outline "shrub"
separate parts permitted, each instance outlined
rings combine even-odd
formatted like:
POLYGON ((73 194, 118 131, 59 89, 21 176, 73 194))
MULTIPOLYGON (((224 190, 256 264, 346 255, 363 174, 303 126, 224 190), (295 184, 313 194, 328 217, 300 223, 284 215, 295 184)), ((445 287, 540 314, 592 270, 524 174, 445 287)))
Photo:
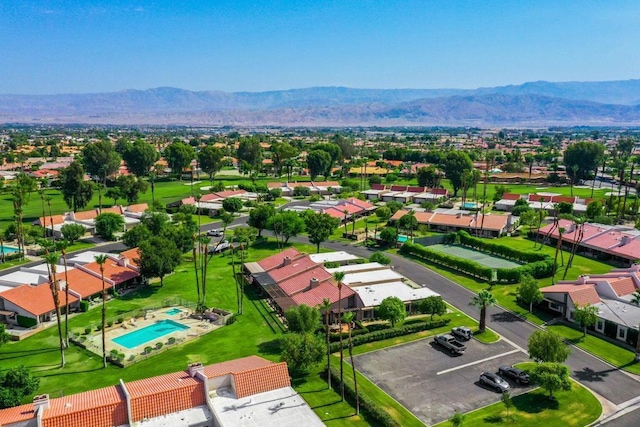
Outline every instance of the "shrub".
POLYGON ((96 327, 97 332, 98 331, 101 331, 102 329, 102 324, 98 324, 96 327))
POLYGON ((85 300, 81 300, 79 304, 80 311, 83 312, 87 312, 89 309, 89 302, 85 300))
POLYGON ((314 194, 309 199, 310 202, 317 202, 323 199, 322 198, 320 195, 314 194))
POLYGON ((150 354, 152 352, 153 348, 150 346, 146 346, 144 350, 144 354, 150 354))
POLYGON ((131 354, 128 359, 129 362, 130 360, 130 362, 134 360, 135 359, 135 355, 133 354, 131 354))
POLYGON ((123 317, 119 317, 117 320, 118 325, 119 324, 123 323, 124 320, 123 317))
POLYGON ((235 314, 234 314, 226 320, 226 325, 230 325, 236 322, 237 320, 237 318, 235 314))
POLYGON ((159 350, 163 347, 163 343, 161 342, 157 342, 155 346, 156 349, 159 350))
POLYGON ((326 262, 325 264, 324 262, 324 267, 327 268, 336 268, 340 267, 340 263, 338 262, 326 262))
POLYGON ((376 252, 370 256, 369 259, 370 262, 377 262, 383 265, 387 265, 391 263, 391 259, 387 256, 381 252, 376 252))
POLYGON ((107 322, 107 327, 112 327, 114 322, 110 320, 107 322))
POLYGON ((175 343, 176 341, 175 337, 169 337, 167 343, 167 344, 171 345, 175 343))
POLYGON ((296 197, 306 197, 310 195, 310 191, 309 187, 299 186, 295 186, 294 189, 293 195, 296 197))
POLYGON ((19 315, 17 315, 17 319, 18 325, 25 328, 29 328, 33 327, 37 325, 37 320, 33 318, 19 315))
POLYGON ((90 333, 91 333, 92 329, 93 328, 87 327, 84 330, 84 334, 86 335, 90 333))

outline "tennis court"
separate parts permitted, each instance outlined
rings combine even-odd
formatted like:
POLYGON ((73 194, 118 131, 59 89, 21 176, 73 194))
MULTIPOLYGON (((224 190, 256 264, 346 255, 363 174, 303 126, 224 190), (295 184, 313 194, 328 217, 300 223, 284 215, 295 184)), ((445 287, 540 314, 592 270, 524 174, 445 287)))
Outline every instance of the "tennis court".
POLYGON ((490 268, 514 268, 519 267, 522 265, 513 261, 490 255, 485 253, 461 246, 453 245, 436 244, 427 247, 437 251, 446 253, 450 255, 471 260, 490 268))

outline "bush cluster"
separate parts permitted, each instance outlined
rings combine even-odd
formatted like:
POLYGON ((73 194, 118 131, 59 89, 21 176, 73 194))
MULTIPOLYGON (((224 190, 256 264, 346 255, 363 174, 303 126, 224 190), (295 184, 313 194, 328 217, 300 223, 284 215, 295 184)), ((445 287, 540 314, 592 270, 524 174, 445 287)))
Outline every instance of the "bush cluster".
MULTIPOLYGON (((354 346, 382 340, 406 335, 422 331, 433 329, 447 325, 450 321, 450 319, 440 319, 432 321, 426 321, 414 323, 400 327, 383 329, 355 336, 353 336, 353 344, 354 346)), ((335 343, 330 344, 330 351, 333 352, 340 351, 339 343, 335 343)))
POLYGON ((484 266, 474 261, 440 252, 418 244, 407 242, 401 247, 400 252, 403 254, 410 254, 431 262, 442 265, 467 274, 484 279, 488 281, 492 279, 492 269, 484 266))
POLYGON ((37 325, 37 320, 33 318, 25 316, 19 315, 17 315, 17 321, 18 325, 25 328, 29 328, 33 327, 37 325))
MULTIPOLYGON (((359 390, 358 398, 360 403, 360 407, 362 411, 366 412, 369 417, 376 421, 375 425, 386 427, 400 427, 400 424, 391 417, 388 412, 375 403, 367 394, 359 390)), ((331 373, 332 379, 332 385, 337 392, 340 393, 340 377, 339 368, 331 366, 331 373)), ((352 382, 345 382, 344 385, 345 397, 351 402, 355 402, 355 392, 352 382)))

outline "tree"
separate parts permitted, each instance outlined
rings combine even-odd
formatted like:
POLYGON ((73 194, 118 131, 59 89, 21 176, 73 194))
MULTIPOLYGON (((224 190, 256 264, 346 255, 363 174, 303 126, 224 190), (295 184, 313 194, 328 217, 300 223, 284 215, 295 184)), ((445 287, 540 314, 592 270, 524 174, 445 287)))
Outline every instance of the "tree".
POLYGON ((63 168, 60 173, 60 185, 63 198, 68 207, 75 212, 85 207, 89 202, 93 196, 94 187, 92 182, 84 180, 84 170, 78 161, 73 161, 67 168, 63 168))
POLYGON ((68 223, 70 224, 64 224, 60 229, 61 232, 64 238, 69 241, 70 245, 74 243, 78 240, 84 235, 86 231, 85 227, 79 224, 68 223))
MULTIPOLYGON (((116 173, 120 167, 121 157, 115 150, 113 145, 108 141, 100 141, 86 145, 82 152, 84 165, 88 174, 98 179, 101 183, 101 188, 105 188, 107 177, 116 173)), ((101 199, 98 206, 101 208, 101 199)))
POLYGON ((560 363, 542 363, 535 366, 530 372, 532 381, 539 385, 544 389, 549 392, 549 398, 553 400, 553 392, 561 390, 571 390, 570 373, 568 367, 560 363))
POLYGON ((132 175, 121 175, 116 178, 116 187, 122 198, 123 196, 130 205, 137 202, 140 193, 145 193, 148 188, 148 183, 132 175))
POLYGON ((441 316, 446 313, 447 308, 446 304, 443 299, 439 296, 429 296, 418 303, 418 308, 421 313, 428 314, 431 316, 431 320, 433 320, 433 316, 437 315, 441 316))
POLYGON ((65 342, 63 336, 62 330, 59 291, 59 282, 56 269, 59 257, 57 253, 53 252, 54 253, 47 253, 44 258, 47 264, 49 275, 49 283, 55 310, 61 357, 61 367, 65 367, 65 342))
POLYGON ((380 232, 379 237, 380 239, 385 245, 390 246, 395 244, 397 240, 397 232, 395 228, 391 227, 386 227, 380 232))
POLYGON ((286 362, 291 370, 296 373, 303 373, 307 371, 312 367, 321 361, 324 355, 324 345, 322 341, 317 335, 310 333, 287 333, 280 340, 280 347, 282 351, 282 360, 286 362))
POLYGON ((461 427, 464 421, 465 417, 465 415, 457 411, 455 411, 453 415, 449 418, 449 422, 451 423, 453 427, 461 427))
POLYGON ((141 224, 147 227, 151 234, 157 236, 161 234, 165 228, 169 225, 171 220, 168 214, 164 212, 147 211, 142 214, 141 219, 141 224))
POLYGON ((181 262, 181 253, 173 241, 163 237, 154 235, 149 240, 141 242, 139 246, 139 258, 138 262, 140 267, 140 274, 144 277, 159 277, 161 286, 163 285, 163 279, 165 275, 172 273, 181 262))
MULTIPOLYGON (((239 250, 242 265, 245 261, 245 256, 251 245, 255 240, 257 235, 257 230, 252 227, 238 227, 233 230, 233 241, 239 243, 232 248, 232 256, 235 251, 239 250)), ((239 313, 243 314, 244 288, 245 281, 243 276, 238 277, 239 289, 239 313)), ((206 283, 206 271, 203 271, 203 283, 206 283)), ((206 286, 203 289, 206 295, 206 286)), ((236 276, 234 271, 234 278, 236 276)))
POLYGON ((223 164, 222 161, 224 154, 223 150, 219 148, 212 145, 208 145, 201 149, 197 156, 200 167, 204 172, 208 174, 212 185, 213 185, 214 178, 216 173, 221 170, 223 164))
POLYGON ((378 308, 378 314, 381 319, 389 321, 394 328, 396 323, 400 322, 406 318, 406 308, 404 302, 397 297, 393 296, 392 297, 388 297, 383 300, 378 308))
POLYGON ((36 377, 32 377, 30 372, 25 366, 21 365, 14 368, 9 368, 0 378, 0 409, 18 406, 25 397, 33 393, 38 389, 40 382, 40 378, 36 377))
POLYGON ((167 161, 168 166, 171 168, 172 172, 182 179, 182 171, 190 165, 195 156, 195 153, 192 147, 177 140, 164 149, 164 156, 167 161))
POLYGON ((320 143, 313 145, 313 150, 319 150, 324 151, 329 154, 330 158, 329 164, 325 173, 325 177, 331 174, 331 170, 336 163, 337 162, 342 159, 342 153, 341 149, 338 145, 331 143, 320 143))
POLYGON ((95 218, 95 226, 96 234, 106 240, 114 240, 114 235, 115 233, 123 230, 124 224, 124 220, 122 216, 111 212, 106 212, 99 215, 95 218))
POLYGON ((510 412, 514 405, 513 401, 509 392, 507 391, 506 391, 502 393, 501 400, 507 411, 507 418, 511 420, 511 416, 510 412))
POLYGON ((8 342, 10 338, 10 333, 9 335, 6 331, 5 325, 4 323, 0 323, 0 347, 4 344, 8 342))
POLYGON ((469 304, 475 306, 480 309, 480 313, 479 330, 480 333, 484 332, 486 328, 486 315, 487 307, 497 304, 497 300, 489 291, 485 290, 481 290, 477 295, 472 298, 469 304))
POLYGON ((599 308, 590 304, 582 305, 576 304, 573 314, 574 321, 582 326, 583 330, 583 337, 586 337, 587 328, 595 325, 598 319, 599 308))
POLYGON ((311 243, 316 245, 317 251, 319 254, 320 245, 329 238, 338 227, 340 223, 339 219, 333 217, 325 213, 318 213, 310 211, 304 215, 305 226, 309 236, 309 240, 311 243))
POLYGON ((258 231, 258 236, 260 237, 263 230, 267 228, 267 223, 270 217, 274 216, 276 214, 276 210, 274 206, 270 204, 261 204, 250 210, 249 214, 249 218, 247 224, 252 227, 256 228, 258 231))
POLYGON ((349 349, 350 363, 352 367, 352 372, 354 383, 354 387, 356 406, 356 415, 359 415, 360 409, 358 389, 356 371, 355 362, 353 356, 353 348, 352 327, 354 316, 354 312, 347 312, 343 317, 343 321, 347 324, 348 330, 348 343, 349 349))
POLYGON ((391 216, 391 211, 388 207, 384 206, 380 206, 382 207, 377 208, 375 212, 376 216, 382 220, 388 220, 391 216))
POLYGON ((409 211, 408 213, 402 216, 399 220, 399 226, 404 229, 408 231, 411 237, 413 237, 413 231, 418 228, 418 221, 415 215, 415 211, 409 211))
POLYGON ((539 363, 543 362, 564 363, 570 354, 571 352, 570 348, 565 344, 563 338, 558 334, 551 331, 538 330, 531 334, 528 341, 529 357, 539 363))
POLYGON ((338 322, 340 326, 339 334, 340 350, 340 379, 341 397, 343 402, 345 398, 344 387, 343 364, 344 366, 343 337, 341 324, 342 320, 342 293, 343 281, 345 276, 345 272, 341 271, 335 271, 333 274, 333 278, 337 285, 338 289, 338 322))
POLYGON ((225 210, 225 211, 233 213, 238 212, 242 209, 243 205, 242 200, 236 197, 228 197, 230 198, 225 198, 222 203, 225 210))
POLYGON ((310 307, 304 304, 298 306, 289 308, 285 313, 285 316, 289 331, 297 333, 314 333, 318 327, 321 315, 318 309, 310 307))
POLYGON ((529 312, 532 313, 532 307, 534 303, 537 303, 543 300, 544 296, 539 289, 537 281, 533 277, 529 275, 523 275, 520 282, 520 286, 516 290, 516 294, 518 299, 527 304, 529 304, 529 312))
POLYGON ((134 144, 127 145, 125 149, 121 154, 124 161, 129 171, 138 177, 144 177, 149 175, 151 169, 155 164, 159 158, 159 154, 153 145, 142 140, 137 140, 132 143, 134 144))
POLYGON ((576 182, 582 180, 587 179, 591 173, 596 171, 601 162, 604 155, 604 145, 596 142, 581 141, 570 145, 565 151, 563 157, 564 164, 572 182, 576 182), (578 166, 574 170, 573 166, 578 166))
POLYGON ((102 341, 103 367, 105 368, 107 367, 106 344, 106 290, 104 274, 104 264, 107 262, 108 258, 106 255, 95 255, 95 262, 99 265, 101 277, 102 285, 102 325, 101 329, 102 341))
POLYGON ((388 265, 391 263, 391 259, 382 252, 379 251, 372 254, 369 258, 369 262, 376 262, 383 265, 388 265))
POLYGON ((417 175, 418 185, 421 187, 435 188, 439 187, 440 183, 440 175, 434 166, 430 166, 428 167, 422 167, 417 170, 417 175))
POLYGON ((142 242, 147 240, 153 235, 149 230, 144 224, 140 224, 125 232, 123 236, 123 242, 127 247, 132 248, 138 247, 142 242))
POLYGON ((298 151, 296 148, 285 142, 281 143, 274 143, 271 147, 272 155, 272 159, 275 170, 276 176, 280 176, 282 172, 283 167, 289 163, 288 161, 294 158, 298 155, 298 151))
POLYGON ((331 158, 330 154, 325 151, 321 150, 311 150, 307 155, 307 167, 308 167, 310 176, 312 181, 315 180, 318 175, 326 175, 330 167, 331 163, 331 158))
POLYGON ((259 140, 252 138, 248 138, 240 141, 237 151, 237 158, 242 160, 246 162, 249 167, 249 172, 257 170, 259 165, 260 165, 263 157, 263 150, 259 140))
POLYGON ((322 303, 321 308, 324 314, 325 324, 326 345, 327 363, 327 370, 328 388, 331 389, 331 362, 330 339, 330 313, 332 305, 330 300, 328 298, 324 298, 322 303))
POLYGON ((272 231, 273 231, 277 238, 279 235, 283 240, 284 244, 288 243, 289 239, 305 231, 305 224, 303 219, 296 211, 282 211, 284 212, 279 212, 270 218, 267 222, 267 228, 272 231))
POLYGON ((456 197, 458 191, 463 185, 463 177, 465 172, 468 173, 473 169, 473 164, 466 152, 462 151, 450 151, 448 154, 444 162, 444 171, 447 178, 449 179, 454 190, 454 197, 456 197))
POLYGON ((603 207, 602 202, 595 200, 594 200, 587 205, 586 211, 586 215, 589 219, 593 219, 602 215, 603 213, 603 207))
POLYGON ((109 187, 105 192, 105 197, 113 199, 114 203, 113 204, 114 206, 118 204, 118 200, 124 197, 120 189, 116 187, 109 187))

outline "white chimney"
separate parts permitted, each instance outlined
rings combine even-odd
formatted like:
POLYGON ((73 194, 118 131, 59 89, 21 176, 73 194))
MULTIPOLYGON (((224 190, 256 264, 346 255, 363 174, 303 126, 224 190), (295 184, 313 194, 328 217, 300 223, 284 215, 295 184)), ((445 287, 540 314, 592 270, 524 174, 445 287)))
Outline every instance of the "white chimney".
POLYGON ((577 280, 576 284, 586 284, 587 282, 590 278, 588 275, 581 275, 577 280))
POLYGON ((127 257, 123 255, 119 255, 118 260, 118 265, 122 267, 126 267, 129 265, 129 261, 127 257))
POLYGON ((623 235, 621 239, 621 246, 625 245, 629 242, 630 238, 631 237, 627 235, 623 235))
POLYGON ((50 408, 50 404, 49 395, 47 394, 41 394, 43 395, 38 395, 34 396, 33 400, 34 412, 38 412, 39 408, 43 408, 40 410, 46 410, 50 408))
POLYGON ((318 286, 319 284, 319 280, 316 278, 314 277, 310 279, 310 288, 313 289, 313 288, 318 286))
POLYGON ((189 374, 191 377, 195 377, 197 373, 197 372, 201 372, 204 370, 204 366, 200 362, 196 362, 188 365, 188 370, 189 374))
POLYGON ((289 256, 285 256, 283 260, 283 266, 286 266, 291 264, 291 258, 289 256))

